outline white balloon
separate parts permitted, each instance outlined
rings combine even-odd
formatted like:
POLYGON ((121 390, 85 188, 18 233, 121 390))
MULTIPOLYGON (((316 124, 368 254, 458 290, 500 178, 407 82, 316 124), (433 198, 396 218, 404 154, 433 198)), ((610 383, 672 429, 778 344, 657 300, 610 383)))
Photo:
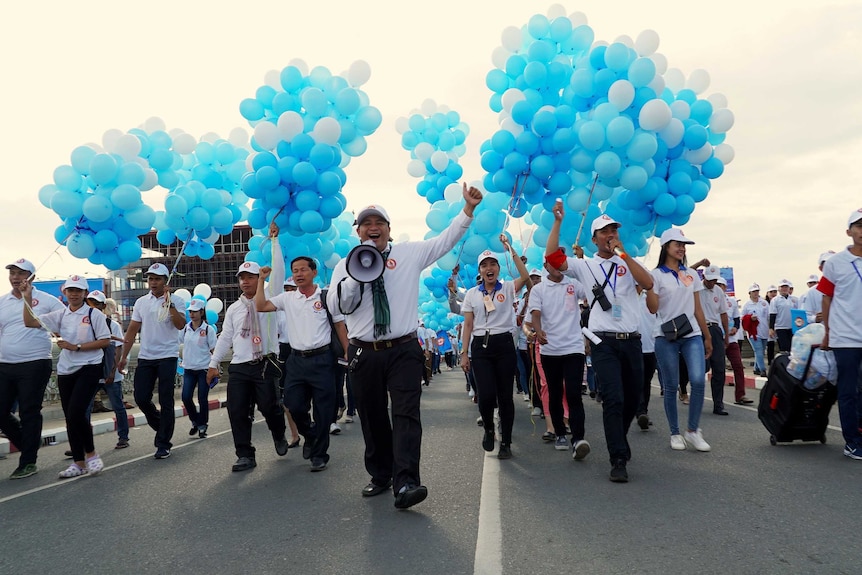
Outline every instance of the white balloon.
POLYGON ((173 292, 173 296, 177 297, 187 303, 192 299, 192 295, 186 288, 182 288, 173 292))
POLYGON ((357 60, 350 65, 347 76, 349 85, 353 87, 359 87, 366 83, 370 79, 371 71, 370 65, 365 60, 357 60))
POLYGON ((301 116, 296 111, 287 111, 282 113, 278 120, 277 125, 278 132, 282 140, 289 142, 292 141, 295 136, 303 132, 304 128, 304 124, 301 116))
POLYGON ((655 53, 649 56, 654 63, 656 68, 656 75, 659 76, 664 75, 668 68, 668 62, 666 56, 660 53, 655 53))
POLYGON ((656 98, 645 103, 642 107, 639 113, 639 123, 642 129, 657 131, 662 129, 667 126, 672 119, 670 107, 662 99, 656 98))
POLYGON ((688 103, 682 100, 677 100, 670 104, 671 111, 674 118, 681 120, 687 120, 690 116, 690 107, 688 103))
POLYGON ((577 11, 570 14, 569 18, 572 23, 574 29, 575 28, 581 25, 587 25, 588 23, 587 17, 585 13, 577 11))
POLYGON ((676 68, 669 68, 664 75, 664 76, 667 87, 675 94, 676 94, 685 87, 685 77, 682 71, 676 68))
POLYGON ((418 178, 422 177, 426 175, 427 171, 425 163, 421 160, 417 159, 409 160, 407 167, 407 171, 410 176, 418 178))
POLYGON ((727 108, 728 104, 727 98, 724 94, 720 93, 714 93, 707 97, 707 101, 708 101, 712 104, 714 111, 722 108, 727 108))
POLYGON ((659 47, 660 39, 658 34, 654 30, 648 29, 642 31, 637 37, 633 46, 640 56, 650 56, 654 54, 659 47))
POLYGON ((511 53, 511 52, 504 47, 501 46, 494 49, 492 52, 491 60, 494 67, 501 70, 505 70, 506 63, 511 53))
POLYGON ((255 126, 254 133, 255 140, 260 147, 265 150, 272 150, 277 144, 279 140, 279 131, 276 125, 268 121, 262 121, 255 126))
POLYGON ((245 162, 246 171, 254 171, 253 162, 254 157, 258 154, 257 153, 253 151, 246 157, 245 162))
POLYGON ((213 132, 206 132, 201 136, 200 140, 203 142, 211 143, 215 143, 222 138, 217 133, 213 132))
POLYGON ((611 86, 608 91, 608 100, 618 111, 622 111, 628 108, 634 100, 635 94, 634 86, 627 80, 616 80, 611 86))
POLYGON ((687 150, 684 154, 684 158, 693 165, 701 165, 713 155, 713 146, 707 142, 706 144, 699 149, 695 150, 687 150))
POLYGON ((444 198, 449 204, 453 204, 461 200, 463 196, 462 186, 457 183, 452 183, 447 185, 444 191, 444 198))
POLYGON ((309 68, 307 63, 303 59, 299 58, 295 58, 288 61, 288 66, 293 66, 297 68, 300 72, 302 76, 308 76, 309 72, 309 68))
POLYGON ((141 150, 141 141, 134 134, 125 134, 114 142, 114 147, 113 152, 118 154, 126 160, 131 161, 138 156, 141 150))
POLYGON ((511 52, 516 52, 521 47, 522 39, 521 30, 514 26, 508 26, 502 31, 501 38, 502 47, 511 52))
POLYGON ((209 300, 206 303, 206 309, 212 311, 217 314, 221 313, 224 307, 223 301, 218 298, 207 299, 209 300))
POLYGON ((557 18, 566 17, 566 9, 563 5, 559 4, 552 4, 549 8, 547 12, 547 16, 550 21, 552 21, 557 18))
POLYGON ((651 89, 658 95, 662 94, 666 86, 665 82, 663 77, 657 74, 653 79, 647 86, 651 89))
POLYGON ((433 168, 439 172, 444 172, 449 162, 449 157, 445 152, 441 151, 434 151, 431 156, 431 163, 433 168))
POLYGON ((501 121, 500 124, 501 129, 505 130, 511 133, 516 137, 520 135, 525 129, 525 127, 515 122, 510 116, 501 121))
POLYGON ((403 134, 409 130, 409 118, 402 116, 396 119, 395 124, 395 128, 398 133, 403 134))
POLYGON ((626 35, 619 35, 614 41, 614 43, 620 43, 624 45, 629 48, 634 48, 634 42, 630 36, 626 35))
POLYGON ((525 100, 527 98, 520 89, 514 88, 509 88, 502 94, 501 99, 503 109, 507 114, 511 114, 512 108, 516 102, 525 100))
POLYGON ((157 131, 163 131, 166 129, 166 125, 163 119, 159 117, 154 116, 147 119, 144 123, 144 130, 149 133, 157 131))
POLYGON ((715 157, 722 161, 723 164, 726 165, 730 164, 733 160, 735 156, 735 151, 731 145, 723 143, 715 146, 714 153, 715 157))
POLYGON ((707 90, 710 84, 710 77, 708 72, 703 69, 694 69, 690 75, 686 84, 686 86, 697 94, 700 94, 707 90))
POLYGON ((431 144, 427 142, 419 142, 414 149, 414 154, 419 160, 426 161, 430 159, 435 150, 431 144))
POLYGON ((673 148, 679 145, 683 139, 685 131, 685 127, 681 120, 677 118, 672 118, 665 127, 658 132, 659 137, 664 141, 668 148, 673 148))
POLYGON ((116 143, 125 133, 118 129, 109 129, 103 133, 102 140, 102 146, 107 150, 111 152, 115 149, 116 143))
POLYGON ((140 191, 147 191, 153 189, 158 183, 158 174, 152 169, 147 166, 144 170, 145 178, 144 183, 139 186, 140 191))
POLYGON ((325 117, 318 120, 311 135, 315 142, 327 144, 334 147, 338 142, 341 135, 341 126, 335 118, 329 117, 325 117))
POLYGON ((437 112, 437 104, 432 98, 427 98, 421 103, 420 109, 423 115, 427 116, 431 116, 437 112))
POLYGON ((206 298, 210 297, 212 293, 211 287, 205 283, 200 283, 195 286, 193 294, 197 296, 197 295, 201 295, 206 298))
POLYGON ((178 153, 184 155, 194 152, 197 142, 195 138, 191 134, 185 133, 176 135, 173 140, 173 150, 178 153))
POLYGON ((264 78, 264 84, 277 90, 283 90, 280 80, 280 70, 270 70, 265 73, 264 78))
POLYGON ((734 123, 735 118, 733 113, 728 108, 724 108, 715 111, 710 118, 709 123, 709 127, 712 132, 718 134, 725 133, 731 129, 734 123))
POLYGON ((243 128, 237 127, 232 129, 227 140, 236 147, 241 147, 243 148, 248 147, 249 137, 247 131, 243 128))

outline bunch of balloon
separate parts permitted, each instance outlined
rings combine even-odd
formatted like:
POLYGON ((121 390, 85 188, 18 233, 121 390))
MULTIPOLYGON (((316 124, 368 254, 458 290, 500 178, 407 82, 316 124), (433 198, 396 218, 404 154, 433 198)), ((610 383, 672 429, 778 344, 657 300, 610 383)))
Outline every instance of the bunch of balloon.
POLYGON ((248 218, 249 226, 264 233, 270 222, 275 219, 281 230, 296 237, 323 232, 344 210, 346 203, 342 190, 346 182, 345 168, 352 157, 361 156, 367 149, 366 137, 374 133, 382 121, 380 110, 370 105, 368 95, 359 88, 371 77, 368 63, 356 60, 343 75, 333 75, 326 67, 318 66, 308 72, 306 63, 295 59, 281 71, 267 74, 266 84, 258 89, 254 98, 247 98, 240 103, 240 113, 255 128, 250 147, 255 151, 247 159, 247 172, 242 179, 242 191, 253 200, 248 218))
POLYGON ((195 286, 193 292, 189 292, 188 289, 183 288, 175 290, 172 295, 182 300, 186 305, 186 322, 190 321, 190 317, 187 309, 189 302, 193 299, 201 300, 205 305, 205 315, 207 323, 216 328, 219 315, 224 310, 224 304, 221 299, 212 297, 212 289, 208 284, 202 283, 195 286))
POLYGON ((466 151, 465 141, 469 131, 467 124, 461 121, 459 114, 445 106, 438 106, 432 99, 426 99, 422 104, 421 109, 412 111, 409 117, 399 117, 396 122, 396 129, 401 136, 402 147, 409 152, 411 159, 408 164, 407 171, 413 177, 423 179, 416 187, 418 194, 431 204, 444 199, 446 187, 462 178, 463 170, 458 161, 466 151))

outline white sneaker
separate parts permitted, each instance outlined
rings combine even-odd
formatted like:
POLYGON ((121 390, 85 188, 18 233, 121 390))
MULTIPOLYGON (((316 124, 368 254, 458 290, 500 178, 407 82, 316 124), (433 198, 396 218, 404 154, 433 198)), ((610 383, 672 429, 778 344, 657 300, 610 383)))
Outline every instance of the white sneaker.
POLYGON ((526 402, 530 401, 530 397, 529 394, 524 394, 523 399, 524 402, 526 402))
POLYGON ((68 478, 72 478, 87 474, 87 469, 79 467, 76 463, 72 463, 66 470, 59 472, 59 478, 62 479, 68 478))
POLYGON ((670 445, 673 450, 686 450, 686 442, 682 435, 677 434, 671 436, 670 441, 670 445))
POLYGON ((475 393, 473 389, 471 387, 468 392, 468 396, 469 398, 473 398, 475 395, 475 393))
POLYGON ((339 434, 342 431, 340 426, 336 423, 332 423, 330 426, 330 434, 335 435, 339 434))
POLYGON ((697 429, 695 432, 686 431, 684 434, 685 441, 691 444, 697 450, 703 452, 708 452, 711 450, 711 446, 703 439, 701 429, 697 429))
POLYGON ((541 416, 542 414, 542 408, 538 407, 533 407, 531 414, 531 416, 541 416))
POLYGON ((91 475, 97 475, 104 469, 104 465, 102 460, 99 455, 96 455, 91 458, 86 460, 87 472, 91 475))
POLYGON ((579 440, 573 445, 572 456, 573 460, 578 461, 582 460, 590 453, 591 449, 589 442, 585 440, 579 440))
POLYGON ((354 420, 353 416, 349 415, 345 415, 344 419, 344 423, 353 423, 354 421, 354 420))

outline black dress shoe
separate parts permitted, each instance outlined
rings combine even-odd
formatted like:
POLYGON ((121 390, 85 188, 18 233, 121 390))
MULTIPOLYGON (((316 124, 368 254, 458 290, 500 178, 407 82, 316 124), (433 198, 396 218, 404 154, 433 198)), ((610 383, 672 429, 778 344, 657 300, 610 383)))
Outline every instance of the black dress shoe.
POLYGON ((713 413, 717 415, 726 416, 730 414, 725 410, 721 408, 717 409, 715 409, 714 408, 713 413))
POLYGON ((232 467, 232 472, 239 472, 248 470, 256 467, 256 462, 254 458, 244 457, 240 457, 232 467))
POLYGON ((494 430, 489 430, 485 429, 483 437, 482 444, 483 449, 488 452, 493 451, 495 443, 495 434, 494 430))
POLYGON ((288 448, 294 448, 298 447, 300 443, 300 439, 298 437, 295 441, 291 442, 288 444, 288 448))
POLYGON ((390 480, 384 485, 379 485, 371 482, 362 489, 362 497, 372 497, 380 494, 390 489, 391 485, 392 485, 390 480))
POLYGON ((280 456, 286 455, 289 448, 289 444, 284 436, 274 441, 276 453, 280 456))
POLYGON ((317 472, 322 471, 327 468, 327 463, 324 459, 320 458, 313 458, 311 464, 311 472, 317 472))
POLYGON ((407 485, 405 489, 401 490, 395 497, 394 506, 399 509, 406 509, 423 501, 427 498, 427 488, 424 486, 407 485))
POLYGON ((497 458, 502 460, 503 459, 510 459, 512 456, 510 445, 506 443, 501 443, 498 451, 497 458))
POLYGON ((311 458, 312 451, 313 451, 316 441, 308 437, 305 437, 305 441, 303 445, 302 454, 303 459, 307 460, 311 458))
POLYGON ((192 426, 188 434, 189 436, 193 436, 198 433, 198 427, 196 426, 192 426))

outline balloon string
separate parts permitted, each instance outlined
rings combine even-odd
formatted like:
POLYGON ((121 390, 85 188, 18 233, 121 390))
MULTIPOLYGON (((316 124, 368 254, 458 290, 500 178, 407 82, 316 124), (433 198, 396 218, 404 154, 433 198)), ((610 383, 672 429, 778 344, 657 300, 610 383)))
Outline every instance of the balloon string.
POLYGON ((34 271, 31 275, 26 281, 32 281, 37 271, 43 267, 51 257, 57 253, 58 251, 73 234, 79 230, 79 227, 82 223, 85 217, 82 215, 75 224, 71 231, 64 237, 62 241, 58 242, 58 246, 44 259, 40 265, 36 267, 34 271))
POLYGON ((590 206, 594 190, 597 183, 598 177, 598 173, 595 177, 590 190, 587 203, 582 215, 581 221, 575 238, 575 242, 573 245, 573 250, 574 252, 574 247, 579 245, 579 240, 584 226, 587 213, 590 206))

